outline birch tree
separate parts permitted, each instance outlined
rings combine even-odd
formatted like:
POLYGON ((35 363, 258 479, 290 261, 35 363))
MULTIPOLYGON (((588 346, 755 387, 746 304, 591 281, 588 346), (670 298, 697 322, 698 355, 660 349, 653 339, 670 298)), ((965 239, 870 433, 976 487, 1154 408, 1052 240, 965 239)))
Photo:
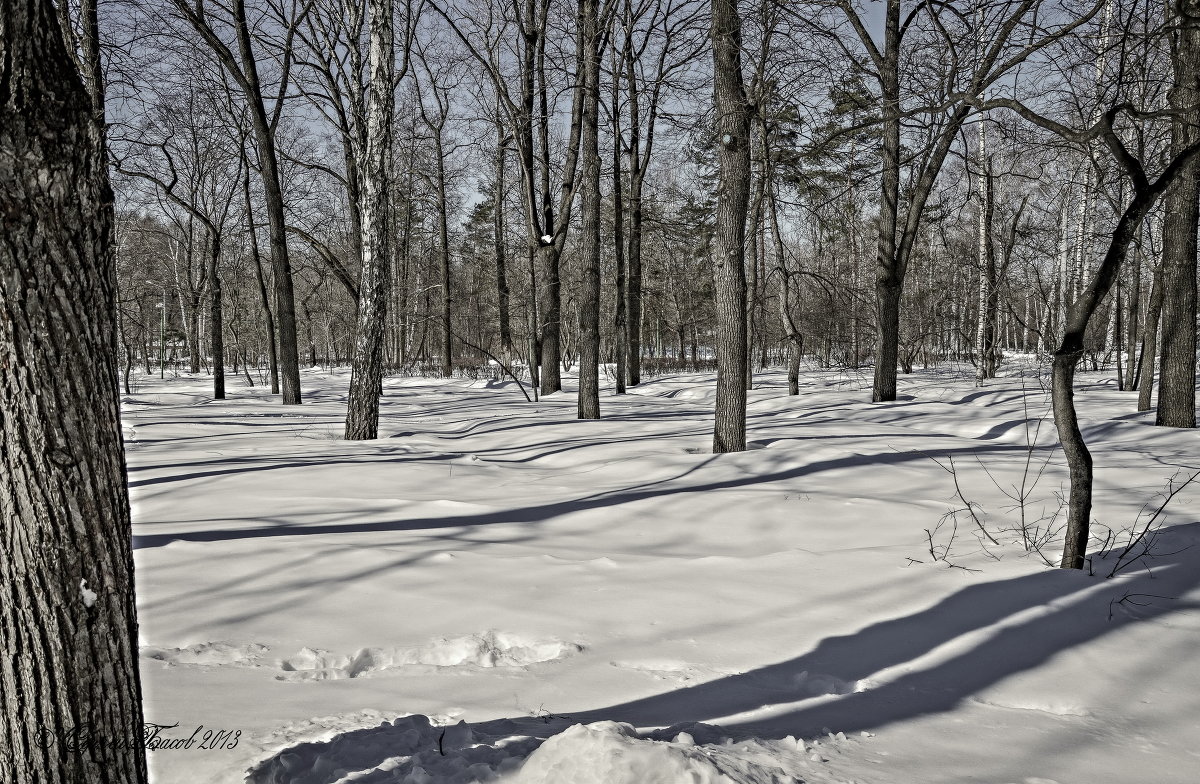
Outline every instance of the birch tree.
POLYGON ((395 103, 393 0, 369 0, 369 75, 362 177, 361 228, 362 267, 360 276, 357 327, 345 426, 345 439, 350 440, 370 440, 378 437, 379 404, 382 388, 382 349, 391 270, 391 163, 393 119, 395 103))

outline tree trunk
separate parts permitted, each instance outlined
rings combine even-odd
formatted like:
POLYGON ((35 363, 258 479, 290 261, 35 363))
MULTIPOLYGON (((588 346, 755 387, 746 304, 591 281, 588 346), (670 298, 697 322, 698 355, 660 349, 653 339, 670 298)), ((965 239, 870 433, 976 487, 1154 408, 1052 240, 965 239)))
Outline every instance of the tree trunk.
POLYGON ((259 84, 243 2, 239 0, 233 4, 237 15, 237 30, 243 66, 253 86, 247 97, 258 153, 258 162, 263 184, 270 239, 270 249, 275 287, 275 306, 278 325, 278 357, 281 382, 282 402, 286 405, 297 405, 301 403, 297 333, 292 276, 286 238, 285 208, 273 127, 268 121, 259 84))
POLYGON ((447 379, 453 376, 452 300, 451 279, 451 261, 448 226, 448 210, 444 151, 442 137, 442 125, 445 121, 444 113, 439 119, 439 125, 435 131, 435 150, 436 192, 438 211, 438 239, 441 285, 441 310, 440 317, 442 353, 441 374, 447 379))
POLYGON ((1140 244, 1134 246, 1133 262, 1130 274, 1131 290, 1127 296, 1128 304, 1126 319, 1125 354, 1127 358, 1123 386, 1125 390, 1138 390, 1138 379, 1135 358, 1137 353, 1138 333, 1142 292, 1141 283, 1141 268, 1142 252, 1140 244))
POLYGON ((363 197, 361 214, 363 263, 359 288, 359 306, 345 427, 345 440, 370 440, 378 437, 379 401, 382 390, 382 350, 391 272, 391 224, 389 167, 394 108, 393 4, 391 0, 368 0, 370 13, 369 86, 365 160, 362 167, 363 197))
POLYGON ((876 289, 878 344, 872 395, 872 402, 886 402, 896 400, 900 304, 903 276, 897 255, 897 235, 900 186, 900 101, 899 78, 900 0, 887 0, 884 29, 883 67, 880 72, 882 123, 882 174, 877 256, 876 289))
MULTIPOLYGON (((1190 429, 1196 426, 1197 223, 1200 200, 1200 161, 1193 159, 1171 186, 1164 198, 1162 331, 1158 404, 1155 425, 1190 429)), ((1172 35, 1172 56, 1175 81, 1169 95, 1172 109, 1181 113, 1172 119, 1172 151, 1175 155, 1200 138, 1200 109, 1195 108, 1200 99, 1200 16, 1200 4, 1193 0, 1183 0, 1171 12, 1171 22, 1178 26, 1172 35)))
POLYGON ((1151 290, 1145 324, 1143 330, 1142 344, 1139 362, 1139 388, 1138 411, 1148 411, 1151 407, 1151 400, 1154 388, 1154 373, 1157 355, 1158 335, 1164 297, 1161 266, 1153 271, 1151 290))
POLYGON ((495 155, 495 174, 496 180, 493 204, 493 249, 496 268, 497 300, 500 342, 503 351, 511 352, 513 348, 511 332, 509 299, 510 295, 506 266, 505 224, 504 218, 506 179, 506 140, 503 126, 500 120, 500 108, 497 106, 497 147, 495 155))
POLYGON ((561 312, 560 252, 554 243, 543 243, 538 245, 536 252, 539 262, 542 284, 538 291, 539 297, 538 309, 540 318, 540 394, 545 395, 561 391, 561 332, 560 328, 561 312))
MULTIPOLYGON (((620 74, 614 58, 610 115, 612 120, 613 148, 613 183, 612 187, 613 213, 613 248, 615 267, 615 305, 614 330, 615 394, 621 395, 626 393, 626 381, 629 361, 628 353, 627 284, 625 221, 626 223, 622 160, 624 140, 621 125, 620 100, 620 74)), ((628 10, 627 0, 624 7, 628 10)))
POLYGON ((1084 338, 1091 318, 1112 287, 1131 242, 1157 198, 1174 182, 1200 150, 1200 146, 1194 146, 1177 154, 1157 181, 1152 184, 1135 180, 1133 197, 1123 212, 1112 234, 1108 248, 1097 270, 1068 308, 1063 338, 1055 355, 1052 373, 1052 408, 1057 429, 1070 472, 1069 506, 1065 546, 1061 564, 1062 568, 1081 569, 1084 564, 1089 534, 1092 491, 1092 458, 1080 431, 1073 399, 1073 382, 1075 369, 1084 352, 1084 338))
MULTIPOLYGON (((229 8, 237 44, 236 57, 209 25, 204 15, 202 2, 194 9, 187 0, 172 0, 172 4, 206 42, 241 89, 251 119, 268 220, 279 335, 279 359, 283 404, 301 404, 294 294, 286 236, 285 208, 275 143, 276 123, 268 117, 257 69, 257 62, 244 0, 234 0, 229 8)), ((284 53, 290 59, 291 51, 284 53)))
POLYGON ((71 62, 51 2, 0 0, 0 173, 0 367, 0 553, 0 748, 0 780, 14 784, 143 784, 147 779, 140 729, 142 725, 130 521, 117 389, 115 267, 112 249, 113 197, 107 179, 103 137, 93 106, 71 62))
POLYGON ((214 399, 219 400, 225 399, 223 323, 221 279, 219 267, 221 248, 220 234, 209 229, 209 261, 208 265, 210 308, 210 337, 213 366, 213 377, 214 399))
MULTIPOLYGON (((263 311, 271 393, 276 395, 280 393, 275 327, 270 300, 261 261, 254 220, 249 181, 249 167, 247 163, 243 183, 248 236, 250 250, 254 265, 261 306, 263 311)), ((310 365, 316 363, 315 352, 311 347, 311 325, 309 325, 310 345, 310 365)))
POLYGON ((580 240, 581 282, 579 305, 579 355, 577 415, 579 419, 600 419, 599 388, 600 335, 599 323, 600 301, 600 212, 601 208, 599 134, 600 31, 597 0, 579 0, 578 15, 580 50, 579 58, 583 81, 583 112, 581 130, 581 236, 580 240))
POLYGON ((713 453, 744 451, 746 444, 746 311, 745 236, 750 184, 750 117, 741 67, 741 21, 736 0, 712 0, 711 36, 714 62, 714 104, 719 151, 719 167, 716 200, 715 234, 711 246, 717 326, 716 334, 717 378, 713 453))
POLYGON ((995 204, 994 199, 994 178, 990 169, 991 162, 982 148, 985 142, 984 121, 981 117, 979 139, 981 144, 979 185, 980 190, 979 243, 979 302, 976 341, 976 384, 981 385, 984 380, 994 378, 996 373, 996 328, 998 296, 997 291, 997 263, 993 231, 995 204))

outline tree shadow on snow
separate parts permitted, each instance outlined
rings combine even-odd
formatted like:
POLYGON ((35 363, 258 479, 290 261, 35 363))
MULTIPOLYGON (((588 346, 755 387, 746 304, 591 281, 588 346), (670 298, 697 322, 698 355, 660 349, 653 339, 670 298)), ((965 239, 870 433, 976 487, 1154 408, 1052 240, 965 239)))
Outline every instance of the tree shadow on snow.
MULTIPOLYGON (((265 537, 380 532, 396 532, 508 523, 540 523, 563 515, 649 500, 682 493, 695 493, 760 486, 768 483, 801 479, 826 471, 885 465, 898 465, 933 457, 970 456, 1021 452, 1024 446, 999 444, 988 447, 970 446, 901 452, 889 450, 874 454, 854 454, 807 463, 768 472, 743 473, 733 478, 685 483, 680 481, 727 456, 707 456, 705 460, 675 476, 613 491, 605 491, 578 498, 473 514, 354 523, 314 524, 300 526, 250 527, 135 535, 132 542, 135 549, 165 546, 175 541, 206 542, 261 538, 265 537)), ((192 476, 260 470, 289 466, 285 464, 270 464, 209 472, 193 472, 192 476)), ((376 462, 426 462, 425 458, 389 458, 376 462)), ((143 480, 138 485, 172 480, 165 477, 143 480)), ((441 460, 453 459, 454 455, 442 455, 441 460)))
MULTIPOLYGON (((825 638, 812 650, 786 661, 646 698, 560 716, 507 718, 470 725, 481 756, 488 753, 487 740, 521 735, 529 738, 520 753, 530 754, 542 741, 573 724, 612 720, 644 727, 673 727, 667 732, 647 732, 646 736, 668 740, 675 730, 694 723, 720 721, 726 735, 738 738, 814 737, 828 731, 854 733, 949 711, 1006 678, 1039 667, 1053 657, 1134 624, 1200 606, 1186 598, 1200 583, 1200 522, 1196 522, 1164 529, 1158 541, 1165 555, 1150 561, 1150 567, 1111 581, 1077 572, 1048 570, 1016 578, 970 585, 915 613, 875 623, 850 634, 825 638), (768 706, 781 706, 764 720, 737 716, 768 706), (947 648, 934 663, 923 666, 917 660, 945 644, 947 648), (1142 597, 1139 601, 1121 601, 1123 597, 1142 597)), ((396 724, 347 732, 325 742, 300 744, 261 762, 252 781, 334 782, 349 769, 371 771, 392 758, 420 752, 419 745, 438 742, 440 727, 418 738, 407 719, 396 724)), ((1063 683, 1058 696, 1076 700, 1081 691, 1107 689, 1105 683, 1063 683)), ((801 614, 780 622, 804 623, 801 614)), ((369 773, 361 781, 377 780, 369 773)))

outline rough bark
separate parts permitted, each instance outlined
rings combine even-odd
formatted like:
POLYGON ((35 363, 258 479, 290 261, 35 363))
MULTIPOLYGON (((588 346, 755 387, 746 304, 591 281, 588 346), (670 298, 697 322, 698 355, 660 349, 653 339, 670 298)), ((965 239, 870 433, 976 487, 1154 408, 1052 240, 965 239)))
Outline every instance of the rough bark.
POLYGON ((746 444, 746 311, 745 236, 750 187, 750 116, 741 66, 741 23, 737 0, 712 0, 711 39, 713 47, 715 128, 718 146, 718 182, 716 198, 715 232, 710 247, 712 261, 717 322, 716 335, 717 380, 713 453, 744 451, 746 444))
POLYGON ((599 323, 600 305, 600 212, 601 208, 599 135, 600 27, 598 0, 579 0, 578 17, 580 48, 580 69, 583 81, 583 109, 581 131, 581 233, 580 237, 581 287, 579 294, 579 354, 577 415, 579 419, 600 419, 599 388, 600 335, 599 323))
POLYGON ((16 784, 141 784, 148 780, 141 742, 141 712, 130 522, 118 405, 115 266, 112 247, 113 203, 106 173, 103 136, 92 104, 66 50, 52 3, 0 0, 0 287, 0 554, 0 769, 0 781, 16 784))
MULTIPOLYGON (((1200 214, 1200 161, 1192 160, 1164 196, 1162 328, 1158 403, 1155 425, 1190 429, 1196 426, 1197 219, 1200 214)), ((1172 34, 1172 56, 1175 82, 1170 92, 1170 104, 1177 113, 1172 122, 1172 153, 1177 154, 1200 138, 1200 41, 1200 3, 1195 0, 1176 0, 1170 21, 1175 28, 1172 34)))
POLYGON ((344 436, 348 440, 370 440, 378 437, 379 401, 382 389, 382 350, 391 272, 390 184, 389 169, 394 108, 393 0, 368 0, 370 13, 369 36, 369 90, 363 179, 363 196, 361 213, 363 265, 359 287, 359 306, 344 436))
POLYGON ((882 137, 881 152, 882 174, 877 253, 876 286, 878 344, 872 395, 872 402, 894 401, 896 396, 896 369, 898 353, 900 299, 903 275, 898 266, 896 236, 898 221, 900 178, 900 96, 898 71, 900 32, 900 0, 887 0, 884 28, 884 48, 879 76, 881 91, 882 137))

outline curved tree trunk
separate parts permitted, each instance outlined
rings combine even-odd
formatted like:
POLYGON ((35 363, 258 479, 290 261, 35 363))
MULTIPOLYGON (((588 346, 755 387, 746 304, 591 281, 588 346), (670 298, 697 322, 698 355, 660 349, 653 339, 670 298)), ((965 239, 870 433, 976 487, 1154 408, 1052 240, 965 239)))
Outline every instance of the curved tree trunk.
POLYGON ((14 784, 143 784, 147 779, 140 729, 142 724, 130 521, 118 403, 112 196, 106 173, 102 127, 65 48, 52 3, 0 0, 0 176, 0 421, 0 651, 0 780, 14 784))

